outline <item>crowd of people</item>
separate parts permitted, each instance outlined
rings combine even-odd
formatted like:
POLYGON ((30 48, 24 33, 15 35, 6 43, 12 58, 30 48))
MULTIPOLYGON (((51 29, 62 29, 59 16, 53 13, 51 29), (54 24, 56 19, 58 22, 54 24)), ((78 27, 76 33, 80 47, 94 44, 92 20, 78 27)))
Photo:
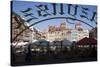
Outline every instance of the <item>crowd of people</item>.
POLYGON ((12 63, 16 63, 25 62, 25 63, 29 62, 42 61, 52 60, 56 60, 60 61, 63 60, 67 59, 65 60, 70 60, 74 58, 77 60, 77 59, 86 58, 95 58, 96 61, 97 57, 97 48, 95 47, 90 47, 92 46, 86 47, 78 47, 76 43, 74 42, 70 44, 72 45, 63 45, 62 42, 55 41, 52 45, 48 42, 41 42, 29 43, 25 45, 19 46, 15 46, 11 45, 11 61, 12 63), (46 45, 41 45, 42 43, 46 45))

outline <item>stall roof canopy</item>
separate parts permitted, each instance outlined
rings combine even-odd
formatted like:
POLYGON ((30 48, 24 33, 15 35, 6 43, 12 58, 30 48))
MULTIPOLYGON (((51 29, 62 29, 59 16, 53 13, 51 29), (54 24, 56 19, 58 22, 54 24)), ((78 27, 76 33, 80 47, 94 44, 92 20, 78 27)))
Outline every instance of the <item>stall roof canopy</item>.
POLYGON ((77 45, 97 45, 97 40, 93 38, 88 38, 86 37, 82 39, 77 42, 77 45))

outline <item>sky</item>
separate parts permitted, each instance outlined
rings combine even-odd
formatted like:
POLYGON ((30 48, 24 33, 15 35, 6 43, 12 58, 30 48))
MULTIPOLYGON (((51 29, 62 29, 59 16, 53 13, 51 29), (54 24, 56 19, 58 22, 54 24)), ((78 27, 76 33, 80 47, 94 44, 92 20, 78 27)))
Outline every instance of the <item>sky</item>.
MULTIPOLYGON (((31 25, 32 24, 39 21, 50 18, 59 17, 74 17, 69 14, 68 13, 68 4, 63 4, 63 10, 65 14, 61 15, 62 14, 59 14, 60 9, 60 5, 58 2, 56 6, 57 14, 55 15, 52 14, 53 10, 53 8, 51 7, 53 7, 51 3, 41 2, 35 2, 31 1, 33 2, 18 1, 13 1, 12 6, 12 11, 16 13, 22 17, 20 18, 23 18, 25 20, 29 19, 31 17, 25 17, 23 13, 20 11, 23 11, 27 9, 28 8, 32 8, 32 11, 30 11, 33 15, 34 16, 38 18, 39 19, 35 19, 30 22, 26 22, 29 23, 31 25), (51 15, 45 16, 47 17, 39 16, 37 11, 39 11, 39 8, 35 7, 39 5, 47 5, 48 9, 47 12, 51 15)), ((91 17, 92 19, 93 13, 93 12, 97 12, 97 6, 87 5, 78 5, 77 15, 75 15, 75 18, 85 22, 89 24, 94 27, 96 27, 96 25, 94 21, 90 21, 91 17), (83 11, 82 7, 87 8, 90 10, 86 12, 89 14, 84 16, 86 16, 90 19, 88 20, 85 18, 80 17, 80 15, 85 15, 81 12, 83 11)), ((67 22, 65 18, 58 18, 60 19, 54 18, 56 19, 52 19, 44 21, 33 26, 34 27, 39 30, 43 30, 47 28, 49 24, 50 25, 51 25, 55 26, 54 25, 58 26, 61 24, 59 23, 66 22, 67 25, 65 26, 70 28, 73 29, 75 28, 75 23, 79 21, 75 20, 77 21, 69 20, 67 22), (70 22, 74 24, 67 23, 70 22)), ((80 22, 82 26, 82 28, 87 29, 93 29, 91 27, 86 24, 85 24, 81 22, 80 22)), ((72 8, 76 5, 75 4, 71 6, 74 6, 71 8, 71 12, 73 15, 74 11, 74 8, 72 8)), ((95 21, 97 21, 96 19, 95 21)))

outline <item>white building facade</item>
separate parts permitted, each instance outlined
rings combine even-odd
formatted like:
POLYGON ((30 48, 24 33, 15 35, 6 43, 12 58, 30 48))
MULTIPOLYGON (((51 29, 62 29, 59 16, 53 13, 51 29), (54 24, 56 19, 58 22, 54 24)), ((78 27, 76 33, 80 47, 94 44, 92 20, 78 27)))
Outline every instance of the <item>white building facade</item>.
POLYGON ((79 22, 75 24, 75 29, 68 29, 70 28, 66 27, 66 23, 61 23, 59 27, 54 26, 50 26, 48 27, 48 31, 46 32, 47 36, 46 34, 46 40, 51 41, 49 42, 56 41, 60 41, 65 39, 71 41, 78 41, 84 38, 85 37, 89 37, 89 30, 87 29, 83 29, 81 28, 81 24, 79 22))

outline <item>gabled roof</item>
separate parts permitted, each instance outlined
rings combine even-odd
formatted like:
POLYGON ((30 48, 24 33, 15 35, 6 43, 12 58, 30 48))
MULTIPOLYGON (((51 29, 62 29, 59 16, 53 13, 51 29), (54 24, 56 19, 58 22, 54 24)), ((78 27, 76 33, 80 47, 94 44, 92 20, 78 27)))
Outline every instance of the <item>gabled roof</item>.
POLYGON ((97 45, 97 40, 96 40, 93 38, 88 38, 86 37, 77 42, 77 45, 97 45))

